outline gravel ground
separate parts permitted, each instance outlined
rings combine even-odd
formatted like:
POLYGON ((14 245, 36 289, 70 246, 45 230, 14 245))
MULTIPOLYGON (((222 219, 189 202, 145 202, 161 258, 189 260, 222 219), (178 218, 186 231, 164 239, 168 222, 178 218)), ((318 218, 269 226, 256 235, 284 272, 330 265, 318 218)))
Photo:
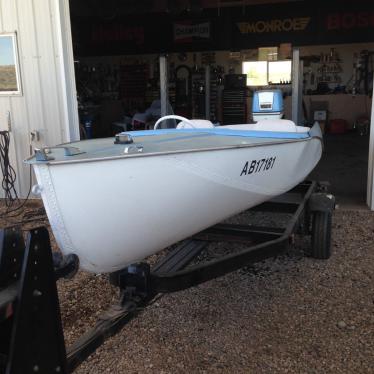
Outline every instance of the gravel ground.
MULTIPOLYGON (((374 373, 374 213, 366 211, 352 211, 336 210, 333 222, 333 256, 327 261, 310 259, 302 254, 308 249, 309 240, 299 238, 294 248, 284 255, 241 270, 181 292, 166 295, 144 310, 137 319, 132 320, 119 334, 111 338, 77 369, 76 373, 290 373, 374 373)), ((69 345, 92 324, 103 309, 116 299, 117 293, 108 283, 105 276, 95 276, 79 272, 73 280, 61 280, 58 285, 66 341, 69 345)), ((231 243, 218 243, 206 250, 205 257, 234 250, 238 246, 231 243)), ((253 217, 246 213, 232 219, 238 222, 253 217)))

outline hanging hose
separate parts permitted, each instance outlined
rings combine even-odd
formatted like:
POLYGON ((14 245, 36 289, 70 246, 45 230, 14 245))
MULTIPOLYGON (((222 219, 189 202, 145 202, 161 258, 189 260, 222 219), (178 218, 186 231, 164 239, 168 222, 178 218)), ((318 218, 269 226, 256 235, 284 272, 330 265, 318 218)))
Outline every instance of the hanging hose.
POLYGON ((8 209, 12 207, 15 203, 19 201, 17 192, 15 188, 16 178, 16 173, 13 167, 11 166, 9 156, 10 137, 8 131, 0 131, 0 157, 1 169, 3 177, 2 182, 2 187, 4 191, 5 197, 5 204, 8 209))
POLYGON ((23 213, 23 210, 21 210, 27 202, 31 192, 31 185, 32 181, 31 174, 31 165, 29 175, 30 179, 30 183, 28 193, 26 197, 21 204, 18 194, 16 190, 16 181, 17 177, 15 169, 12 166, 10 162, 9 152, 10 148, 10 136, 9 131, 0 131, 0 163, 1 167, 2 175, 3 176, 1 185, 4 192, 6 211, 1 215, 5 218, 9 218, 16 217, 23 213))

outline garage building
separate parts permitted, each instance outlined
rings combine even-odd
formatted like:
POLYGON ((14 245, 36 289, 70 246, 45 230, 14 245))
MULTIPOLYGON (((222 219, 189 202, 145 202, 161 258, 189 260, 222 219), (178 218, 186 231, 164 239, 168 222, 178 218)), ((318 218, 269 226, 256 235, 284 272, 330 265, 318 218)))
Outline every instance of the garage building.
POLYGON ((332 191, 343 205, 367 205, 374 211, 373 172, 374 137, 370 127, 373 110, 374 11, 371 1, 339 2, 275 1, 212 1, 206 0, 176 1, 159 0, 129 1, 70 1, 66 0, 18 1, 3 0, 0 4, 0 48, 6 53, 0 53, 0 129, 10 133, 10 160, 17 174, 16 188, 23 197, 28 194, 30 183, 29 169, 21 162, 36 148, 84 138, 112 136, 121 130, 151 128, 160 114, 174 113, 190 118, 206 118, 217 124, 247 123, 252 120, 251 106, 254 91, 270 87, 282 89, 285 102, 285 117, 308 125, 317 120, 325 133, 326 148, 324 157, 311 177, 330 181, 332 191), (13 81, 7 81, 9 67, 13 81))

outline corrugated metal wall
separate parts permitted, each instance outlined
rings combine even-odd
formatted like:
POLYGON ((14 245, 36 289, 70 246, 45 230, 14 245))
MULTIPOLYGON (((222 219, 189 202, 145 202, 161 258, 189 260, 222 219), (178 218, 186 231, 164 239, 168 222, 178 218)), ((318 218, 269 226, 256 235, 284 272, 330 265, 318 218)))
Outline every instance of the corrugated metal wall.
POLYGON ((73 61, 71 42, 68 0, 0 0, 0 32, 17 32, 21 80, 23 96, 0 96, 0 130, 7 129, 7 111, 11 112, 11 162, 17 173, 17 186, 22 195, 26 196, 29 186, 29 168, 21 162, 29 155, 33 147, 53 145, 78 138, 78 130, 74 131, 74 126, 78 128, 76 105, 74 74, 72 69, 73 61), (30 133, 36 129, 40 135, 40 141, 30 144, 30 133))
POLYGON ((374 211, 374 76, 373 78, 373 93, 372 97, 371 118, 370 132, 369 149, 368 175, 367 194, 367 203, 370 209, 374 211))

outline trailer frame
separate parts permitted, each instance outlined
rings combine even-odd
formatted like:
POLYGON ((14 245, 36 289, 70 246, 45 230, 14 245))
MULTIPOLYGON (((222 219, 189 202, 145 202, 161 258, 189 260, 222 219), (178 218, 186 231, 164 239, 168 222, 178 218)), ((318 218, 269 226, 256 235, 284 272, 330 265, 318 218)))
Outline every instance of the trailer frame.
POLYGON ((47 228, 41 227, 29 231, 25 245, 20 228, 5 229, 0 231, 0 374, 49 373, 71 373, 109 337, 119 332, 127 322, 136 316, 159 295, 189 288, 249 265, 280 254, 293 242, 295 234, 312 235, 311 255, 316 258, 325 259, 331 255, 331 218, 335 205, 335 198, 327 192, 326 184, 306 180, 287 193, 252 209, 256 211, 283 213, 292 215, 285 228, 247 225, 237 225, 222 223, 211 227, 182 242, 158 261, 153 267, 144 262, 131 265, 110 275, 110 281, 120 289, 120 299, 100 316, 95 326, 84 334, 71 346, 66 348, 64 340, 56 283, 59 278, 73 276, 79 268, 79 262, 75 254, 64 257, 52 251, 47 228), (245 249, 205 262, 189 265, 211 241, 241 242, 248 245, 245 249))

